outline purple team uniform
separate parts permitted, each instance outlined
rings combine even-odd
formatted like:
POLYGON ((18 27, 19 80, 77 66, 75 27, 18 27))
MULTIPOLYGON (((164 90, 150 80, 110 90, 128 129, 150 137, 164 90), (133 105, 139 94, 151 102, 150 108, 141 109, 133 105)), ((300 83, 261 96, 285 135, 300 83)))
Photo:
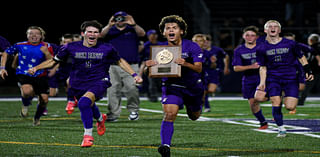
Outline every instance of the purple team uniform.
MULTIPOLYGON (((224 68, 224 64, 223 59, 225 58, 226 54, 226 52, 221 48, 214 46, 212 46, 211 50, 204 53, 207 53, 207 56, 215 56, 217 58, 216 65, 217 65, 215 69, 205 67, 205 71, 208 75, 208 83, 213 83, 218 85, 220 82, 220 77, 224 68)), ((211 65, 211 61, 209 59, 210 63, 211 65)))
POLYGON ((288 40, 288 39, 283 38, 280 42, 276 44, 271 44, 266 41, 257 47, 257 61, 260 66, 266 66, 267 68, 266 88, 268 93, 270 97, 275 96, 282 96, 281 92, 284 91, 285 93, 285 97, 289 96, 298 98, 298 89, 299 85, 297 73, 297 68, 296 64, 297 58, 302 58, 303 54, 295 41, 288 40))
MULTIPOLYGON (((259 85, 260 81, 259 73, 259 69, 251 69, 244 71, 244 73, 242 79, 242 88, 243 98, 250 99, 250 98, 254 98, 255 90, 256 92, 256 87, 259 85)), ((244 66, 251 65, 255 63, 256 63, 256 50, 257 46, 251 49, 246 47, 244 44, 242 44, 234 50, 234 56, 232 64, 234 66, 244 66)))
MULTIPOLYGON (((203 78, 201 73, 198 73, 186 67, 181 66, 181 77, 177 78, 163 78, 162 97, 162 104, 177 104, 181 110, 184 104, 189 110, 195 112, 201 110, 202 103, 203 103, 202 99, 204 90, 203 78)), ((193 64, 195 62, 203 62, 203 54, 201 48, 195 43, 189 40, 183 39, 182 42, 182 58, 186 60, 186 62, 193 64)), ((166 41, 165 45, 169 43, 166 41)))
POLYGON ((55 57, 56 60, 60 61, 67 58, 69 55, 72 59, 72 69, 70 73, 70 87, 71 93, 79 99, 82 95, 89 91, 95 94, 96 100, 102 99, 107 88, 111 86, 109 74, 109 69, 110 65, 120 60, 120 58, 117 52, 112 45, 107 43, 99 42, 94 47, 90 47, 83 46, 83 41, 79 41, 77 42, 73 42, 61 47, 58 53, 55 57))

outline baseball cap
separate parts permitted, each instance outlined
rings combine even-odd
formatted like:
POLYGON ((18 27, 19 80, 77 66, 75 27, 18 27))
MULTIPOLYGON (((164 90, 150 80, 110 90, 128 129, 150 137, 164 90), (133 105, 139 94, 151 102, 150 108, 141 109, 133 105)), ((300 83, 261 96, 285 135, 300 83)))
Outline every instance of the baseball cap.
POLYGON ((123 11, 119 11, 115 13, 114 16, 114 17, 119 16, 127 16, 127 13, 123 11))

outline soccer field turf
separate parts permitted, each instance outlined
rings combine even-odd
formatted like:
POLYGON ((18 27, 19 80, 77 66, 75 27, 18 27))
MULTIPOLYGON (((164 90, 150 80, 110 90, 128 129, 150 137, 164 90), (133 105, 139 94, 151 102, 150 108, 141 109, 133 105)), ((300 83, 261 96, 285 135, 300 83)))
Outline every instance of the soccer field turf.
MULTIPOLYGON (((81 148, 80 144, 82 140, 83 130, 83 126, 80 117, 80 113, 78 109, 71 115, 66 115, 65 108, 66 101, 50 101, 48 106, 49 114, 41 118, 41 125, 36 127, 32 126, 32 120, 36 107, 35 100, 29 110, 29 116, 26 118, 20 118, 21 101, 0 101, 0 119, 0 156, 113 156, 117 156, 121 157, 126 156, 160 156, 156 150, 160 144, 160 127, 162 119, 161 107, 161 103, 151 103, 147 101, 141 101, 140 119, 137 121, 129 121, 127 109, 123 109, 120 119, 116 122, 106 123, 106 134, 102 136, 98 136, 95 125, 93 135, 95 139, 93 148, 81 148)), ((245 100, 215 100, 211 102, 212 110, 208 113, 203 113, 201 118, 197 121, 192 121, 187 118, 185 114, 185 110, 180 110, 180 114, 174 124, 174 133, 172 141, 171 156, 176 157, 189 156, 291 156, 301 157, 303 156, 320 156, 320 101, 308 101, 305 106, 297 108, 297 115, 290 115, 283 107, 284 119, 284 123, 288 131, 287 137, 277 139, 275 125, 272 121, 271 107, 268 105, 263 105, 262 110, 270 125, 269 129, 262 131, 257 130, 259 125, 251 113, 249 106, 245 100)), ((100 110, 104 113, 108 111, 105 100, 98 102, 100 110)))

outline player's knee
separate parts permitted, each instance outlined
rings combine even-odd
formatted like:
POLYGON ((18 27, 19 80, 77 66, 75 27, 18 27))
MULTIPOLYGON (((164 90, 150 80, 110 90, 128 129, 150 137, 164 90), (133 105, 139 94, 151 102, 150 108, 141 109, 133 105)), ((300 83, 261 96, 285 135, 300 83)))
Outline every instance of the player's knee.
POLYGON ((290 111, 293 111, 296 107, 295 106, 287 105, 286 104, 286 109, 290 111))
POLYGON ((78 104, 79 109, 82 110, 80 109, 90 108, 90 107, 92 103, 91 99, 87 97, 84 96, 80 98, 78 104))
POLYGON ((177 113, 170 112, 166 112, 164 115, 164 121, 174 121, 176 119, 177 115, 177 113))

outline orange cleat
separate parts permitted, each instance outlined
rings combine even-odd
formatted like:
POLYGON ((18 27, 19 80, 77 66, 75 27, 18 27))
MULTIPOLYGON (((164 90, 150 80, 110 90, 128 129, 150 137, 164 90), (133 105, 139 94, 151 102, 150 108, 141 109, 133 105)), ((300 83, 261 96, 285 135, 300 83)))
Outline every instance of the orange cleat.
POLYGON ((96 124, 97 128, 97 131, 98 135, 102 136, 105 132, 106 130, 105 126, 105 122, 107 118, 107 115, 106 114, 102 114, 103 119, 100 123, 99 120, 96 124))
POLYGON ((289 111, 289 114, 296 114, 296 109, 295 109, 291 111, 289 111))
POLYGON ((83 140, 81 144, 81 147, 91 147, 93 144, 94 139, 93 136, 88 135, 84 135, 83 140))
POLYGON ((264 130, 268 128, 268 123, 266 122, 262 124, 261 125, 259 128, 259 130, 264 130))
POLYGON ((73 110, 74 112, 74 107, 78 106, 77 105, 77 101, 73 102, 72 101, 68 101, 67 105, 65 111, 66 109, 67 114, 70 114, 68 115, 72 114, 73 110))

